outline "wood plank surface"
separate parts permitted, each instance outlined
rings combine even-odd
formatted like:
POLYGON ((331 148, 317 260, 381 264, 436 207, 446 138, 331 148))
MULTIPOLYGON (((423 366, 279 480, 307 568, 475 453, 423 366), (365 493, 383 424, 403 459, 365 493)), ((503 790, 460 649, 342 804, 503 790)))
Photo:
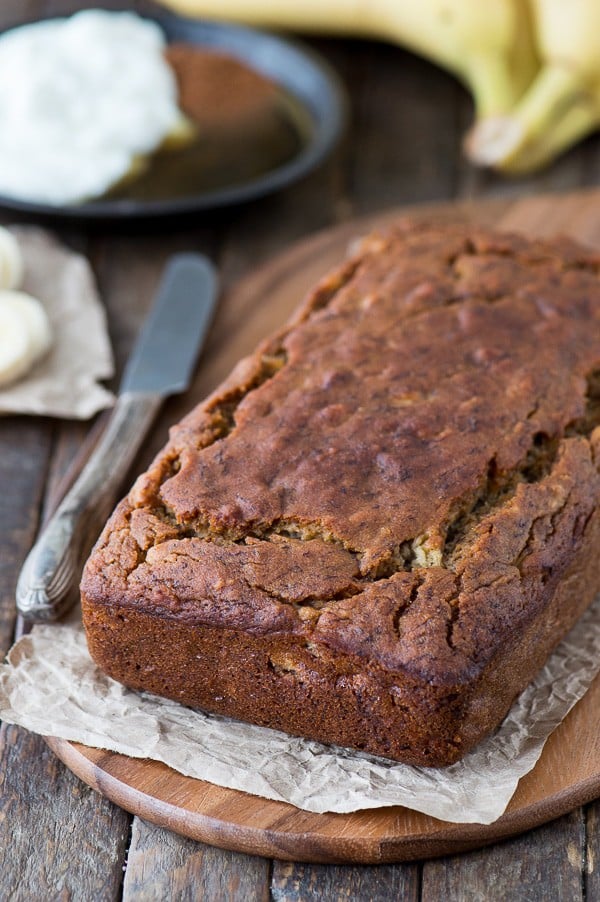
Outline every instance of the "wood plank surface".
POLYGON ((578 810, 519 839, 500 843, 491 848, 425 863, 423 867, 422 902, 461 898, 475 902, 504 902, 509 899, 526 902, 577 902, 584 899, 582 877, 585 837, 584 819, 581 810, 578 810))
POLYGON ((53 440, 53 428, 48 422, 40 430, 40 424, 15 417, 8 417, 1 421, 0 438, 0 644, 3 655, 7 652, 12 642, 16 616, 14 597, 17 580, 22 562, 36 535, 53 440))
POLYGON ((272 886, 272 899, 276 902, 321 902, 323 898, 336 902, 352 902, 357 899, 367 899, 371 902, 389 902, 396 899, 405 902, 418 902, 420 885, 418 865, 409 865, 401 867, 389 865, 373 866, 300 865, 289 862, 275 862, 273 867, 272 886))
MULTIPOLYGON (((155 255, 162 248, 212 247, 228 286, 290 242, 354 215, 396 205, 428 200, 499 197, 509 200, 542 191, 570 189, 600 183, 600 141, 595 135, 543 173, 511 182, 470 168, 459 155, 461 136, 472 116, 470 99, 449 75, 399 49, 369 42, 310 40, 328 58, 346 82, 351 100, 352 125, 337 154, 323 167, 303 182, 265 201, 153 232, 147 228, 113 233, 94 229, 85 240, 110 312, 111 332, 121 364, 150 298, 137 290, 140 276, 148 287, 158 272, 155 255)), ((121 831, 131 817, 77 783, 57 760, 48 774, 49 753, 39 741, 8 744, 4 732, 0 749, 0 844, 3 873, 0 877, 0 897, 14 899, 120 899, 119 875, 125 870, 128 899, 161 898, 203 898, 199 890, 209 887, 213 898, 234 898, 226 884, 216 884, 211 874, 235 870, 230 853, 213 848, 205 857, 203 846, 134 819, 131 837, 145 848, 144 880, 140 882, 133 854, 130 866, 120 840, 107 854, 104 845, 106 829, 121 831), (194 866, 182 876, 181 862, 193 854, 194 866), (76 786, 85 794, 85 804, 73 803, 76 786), (111 875, 103 885, 97 875, 107 866, 111 875), (159 854, 160 834, 172 852, 159 854), (17 881, 20 869, 26 874, 20 891, 17 881), (116 819, 107 829, 106 810, 116 819), (74 880, 64 882, 69 870, 74 880), (53 835, 51 845, 42 837, 53 835)), ((43 511, 47 471, 56 483, 81 439, 79 426, 13 418, 0 421, 0 639, 6 649, 14 621, 13 590, 18 570, 43 511)), ((572 859, 580 867, 562 827, 554 844, 552 823, 509 842, 506 859, 494 847, 434 864, 454 876, 437 885, 451 888, 447 899, 488 899, 491 886, 497 899, 521 898, 514 873, 527 874, 533 860, 545 861, 549 841, 561 868, 572 859)), ((419 879, 434 863, 427 865, 404 864, 362 869, 288 864, 275 866, 270 891, 273 899, 295 891, 298 898, 348 899, 376 899, 383 872, 392 898, 420 898, 419 879)), ((579 876, 588 900, 599 898, 600 818, 597 802, 585 811, 585 853, 579 876)), ((0 6, 0 28, 46 12, 68 12, 78 5, 67 0, 4 0, 0 6)), ((249 859, 239 855, 247 900, 264 898, 264 874, 257 876, 249 859)), ((550 866, 537 887, 538 899, 555 898, 556 869, 550 866)), ((260 328, 260 309, 239 312, 253 327, 260 328)), ((197 379, 192 403, 210 382, 210 374, 197 379)), ((171 411, 167 407, 154 443, 161 442, 171 411)), ((237 321, 224 319, 218 327, 236 334, 237 321)), ((81 235, 62 233, 66 241, 79 247, 81 235)), ((174 403, 171 414, 179 416, 185 401, 174 403)), ((102 6, 123 7, 126 3, 104 0, 102 6)), ((151 3, 135 3, 140 9, 152 9, 151 3)))
POLYGON ((122 879, 122 866, 127 846, 129 819, 125 813, 90 789, 60 764, 41 738, 13 726, 2 725, 0 729, 0 786, 2 849, 2 869, 0 873, 1 898, 13 902, 53 899, 111 899, 117 897, 122 879))
POLYGON ((147 902, 163 902, 168 899, 175 899, 179 902, 193 902, 226 899, 232 902, 247 902, 253 900, 268 902, 270 869, 268 860, 225 851, 184 839, 159 827, 136 818, 133 825, 123 892, 123 900, 143 900, 147 902))
POLYGON ((588 900, 600 900, 600 801, 598 800, 589 805, 584 815, 585 819, 586 843, 583 858, 584 864, 582 878, 582 883, 584 890, 584 897, 588 900))

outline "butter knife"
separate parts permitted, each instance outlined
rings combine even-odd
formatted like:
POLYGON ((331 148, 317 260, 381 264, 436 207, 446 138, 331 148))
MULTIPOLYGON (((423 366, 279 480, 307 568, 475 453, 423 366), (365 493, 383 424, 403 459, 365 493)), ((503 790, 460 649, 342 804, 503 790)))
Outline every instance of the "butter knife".
POLYGON ((124 372, 117 399, 105 430, 90 458, 46 525, 26 559, 18 580, 16 595, 17 610, 27 622, 55 621, 69 610, 78 599, 78 585, 83 564, 113 507, 121 484, 149 428, 165 398, 188 388, 205 337, 213 317, 218 287, 214 266, 204 257, 197 254, 181 254, 173 257, 167 265, 151 310, 140 332, 124 372))

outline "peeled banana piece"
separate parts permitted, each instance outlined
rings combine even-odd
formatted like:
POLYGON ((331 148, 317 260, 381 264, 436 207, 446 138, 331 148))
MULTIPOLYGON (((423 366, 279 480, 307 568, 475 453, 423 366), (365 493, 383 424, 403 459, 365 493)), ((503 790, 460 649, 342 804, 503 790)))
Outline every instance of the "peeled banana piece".
POLYGON ((3 290, 0 294, 0 385, 7 385, 17 380, 27 373, 38 359, 48 351, 52 342, 52 332, 47 315, 41 303, 36 299, 22 292, 3 290))
POLYGON ((7 385, 17 380, 27 373, 37 360, 47 352, 52 342, 52 332, 48 317, 41 303, 36 299, 21 291, 15 290, 21 286, 24 274, 24 264, 20 246, 15 236, 7 229, 0 227, 0 386, 7 385))

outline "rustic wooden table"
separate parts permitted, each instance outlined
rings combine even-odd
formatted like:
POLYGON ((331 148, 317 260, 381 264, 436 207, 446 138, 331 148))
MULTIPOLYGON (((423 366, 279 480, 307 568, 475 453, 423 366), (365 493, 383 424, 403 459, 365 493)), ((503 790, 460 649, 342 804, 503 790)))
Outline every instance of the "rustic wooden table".
MULTIPOLYGON (((132 817, 85 786, 58 761, 41 738, 4 724, 0 736, 0 895, 3 899, 144 900, 285 900, 498 899, 557 900, 600 899, 600 871, 593 866, 600 857, 600 802, 592 804, 522 836, 479 851, 426 862, 379 866, 328 866, 274 862, 201 845, 132 817)), ((461 136, 472 113, 466 93, 447 74, 397 48, 368 42, 319 40, 311 43, 329 59, 349 88, 352 110, 352 126, 334 157, 315 174, 280 194, 248 206, 153 230, 59 230, 62 238, 91 259, 108 311, 117 364, 121 367, 146 310, 161 267, 169 254, 180 249, 201 249, 217 261, 226 287, 296 239, 354 216, 404 204, 466 197, 515 196, 598 184, 600 173, 600 136, 588 140, 547 171, 533 178, 512 183, 472 170, 460 157, 461 136)), ((4 651, 10 647, 15 627, 14 589, 19 568, 61 479, 90 425, 14 416, 0 422, 0 642, 4 651)), ((0 28, 29 16, 72 9, 73 4, 40 0, 2 0, 0 28)), ((169 403, 143 456, 146 460, 163 440, 167 424, 195 399, 169 403)))

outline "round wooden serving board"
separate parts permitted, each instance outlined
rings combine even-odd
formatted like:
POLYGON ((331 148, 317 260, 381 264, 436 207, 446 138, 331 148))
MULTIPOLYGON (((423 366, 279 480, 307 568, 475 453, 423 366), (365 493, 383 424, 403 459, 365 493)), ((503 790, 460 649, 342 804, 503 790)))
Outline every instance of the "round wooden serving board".
MULTIPOLYGON (((87 783, 130 812, 192 838, 224 848, 276 858, 300 861, 376 863, 400 861, 458 852, 490 843, 539 825, 597 797, 600 793, 600 677, 548 741, 537 765, 521 782, 504 815, 492 825, 446 823, 399 806, 347 814, 312 814, 283 803, 275 802, 182 776, 158 762, 134 759, 52 738, 47 741, 64 763, 87 783)), ((303 295, 329 267, 340 261, 352 239, 400 214, 468 218, 541 236, 561 232, 600 248, 600 191, 557 196, 396 211, 334 228, 301 242, 240 283, 224 297, 210 343, 190 395, 168 407, 171 420, 203 397, 228 373, 233 363, 288 316, 303 295)))

